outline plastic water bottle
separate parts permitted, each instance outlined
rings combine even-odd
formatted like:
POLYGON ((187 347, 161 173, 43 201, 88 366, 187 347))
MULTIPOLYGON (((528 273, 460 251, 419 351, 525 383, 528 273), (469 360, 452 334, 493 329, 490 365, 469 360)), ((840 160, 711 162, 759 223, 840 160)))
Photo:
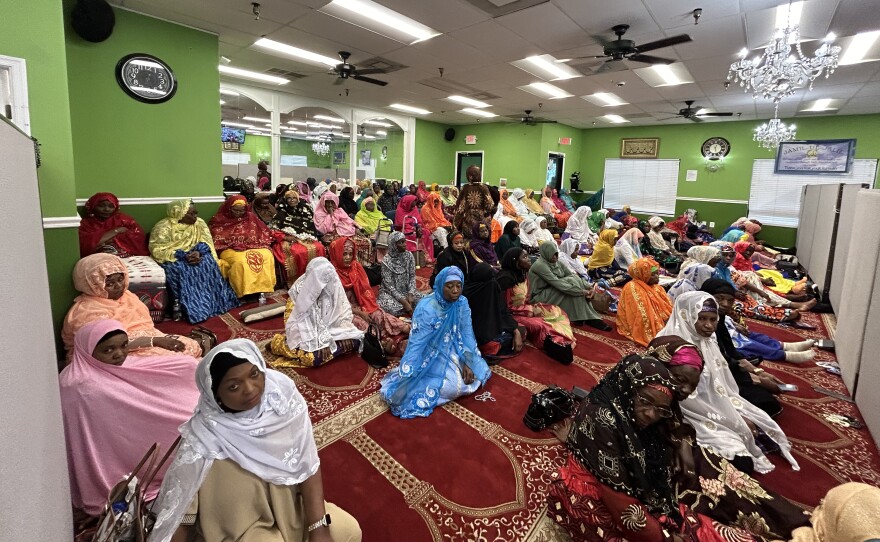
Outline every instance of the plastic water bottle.
POLYGON ((259 296, 258 305, 260 306, 264 306, 266 303, 267 299, 265 293, 263 293, 261 292, 259 296))
POLYGON ((174 321, 178 321, 182 320, 182 310, 181 305, 178 299, 175 299, 172 306, 172 318, 174 321))

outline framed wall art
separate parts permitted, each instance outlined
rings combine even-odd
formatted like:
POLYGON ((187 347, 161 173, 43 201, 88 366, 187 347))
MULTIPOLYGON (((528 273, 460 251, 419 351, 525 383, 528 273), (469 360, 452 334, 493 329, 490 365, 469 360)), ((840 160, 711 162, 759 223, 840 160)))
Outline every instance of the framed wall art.
POLYGON ((855 153, 856 139, 837 139, 835 140, 813 140, 780 142, 777 152, 774 173, 781 174, 833 174, 850 173, 855 153))
POLYGON ((625 159, 653 159, 658 157, 659 149, 659 138, 621 138, 621 145, 620 158, 625 159))
POLYGON ((344 164, 346 161, 346 151, 333 151, 333 164, 336 165, 344 164))

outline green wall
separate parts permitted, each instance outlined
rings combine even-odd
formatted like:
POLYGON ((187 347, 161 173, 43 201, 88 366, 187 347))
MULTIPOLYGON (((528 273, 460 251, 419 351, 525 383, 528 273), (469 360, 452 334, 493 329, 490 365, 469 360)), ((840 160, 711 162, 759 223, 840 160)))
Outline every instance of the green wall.
MULTIPOLYGON (((527 188, 539 189, 543 187, 546 176, 546 165, 548 153, 552 152, 565 154, 563 172, 563 186, 570 187, 568 180, 572 172, 580 170, 583 141, 582 130, 562 124, 541 124, 536 127, 541 129, 541 144, 539 158, 541 162, 541 170, 540 174, 541 184, 536 185, 530 181, 520 186, 527 188), (560 138, 572 138, 571 145, 559 145, 560 138)), ((512 185, 519 188, 519 185, 512 185)))
MULTIPOLYGON (((416 118, 415 143, 414 180, 424 180, 428 183, 448 184, 454 177, 454 145, 458 142, 449 142, 444 139, 444 133, 450 126, 445 125, 416 118)), ((455 127, 457 135, 459 127, 455 127)))
POLYGON ((214 35, 115 8, 116 22, 111 38, 97 44, 84 41, 69 29, 67 36, 68 78, 76 171, 76 196, 82 198, 110 188, 118 197, 214 196, 221 173, 221 146, 219 141, 220 109, 219 103, 218 40, 214 35), (170 100, 161 104, 145 104, 131 98, 121 90, 115 79, 115 67, 120 58, 135 51, 155 55, 171 67, 178 81, 178 93, 170 100))

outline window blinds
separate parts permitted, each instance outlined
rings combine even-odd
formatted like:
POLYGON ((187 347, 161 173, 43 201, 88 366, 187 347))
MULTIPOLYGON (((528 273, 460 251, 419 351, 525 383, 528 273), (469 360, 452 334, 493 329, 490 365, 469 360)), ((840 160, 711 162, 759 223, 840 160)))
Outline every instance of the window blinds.
POLYGON ((619 209, 629 204, 634 212, 645 214, 674 216, 679 172, 679 160, 665 159, 661 160, 649 159, 606 159, 604 178, 604 206, 619 209))
POLYGON ((748 216, 758 220, 767 225, 789 227, 797 227, 798 225, 803 187, 807 185, 844 183, 849 184, 866 184, 873 186, 877 168, 877 159, 858 159, 854 161, 851 173, 847 174, 797 175, 774 173, 775 160, 771 159, 754 159, 750 191, 748 216))

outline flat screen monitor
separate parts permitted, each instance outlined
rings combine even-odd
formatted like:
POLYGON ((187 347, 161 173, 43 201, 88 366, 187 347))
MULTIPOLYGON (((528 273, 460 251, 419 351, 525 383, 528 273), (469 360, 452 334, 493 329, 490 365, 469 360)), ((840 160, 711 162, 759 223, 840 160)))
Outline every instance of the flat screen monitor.
POLYGON ((245 129, 241 128, 234 128, 225 126, 221 126, 221 142, 233 142, 241 144, 244 144, 245 140, 245 129))

